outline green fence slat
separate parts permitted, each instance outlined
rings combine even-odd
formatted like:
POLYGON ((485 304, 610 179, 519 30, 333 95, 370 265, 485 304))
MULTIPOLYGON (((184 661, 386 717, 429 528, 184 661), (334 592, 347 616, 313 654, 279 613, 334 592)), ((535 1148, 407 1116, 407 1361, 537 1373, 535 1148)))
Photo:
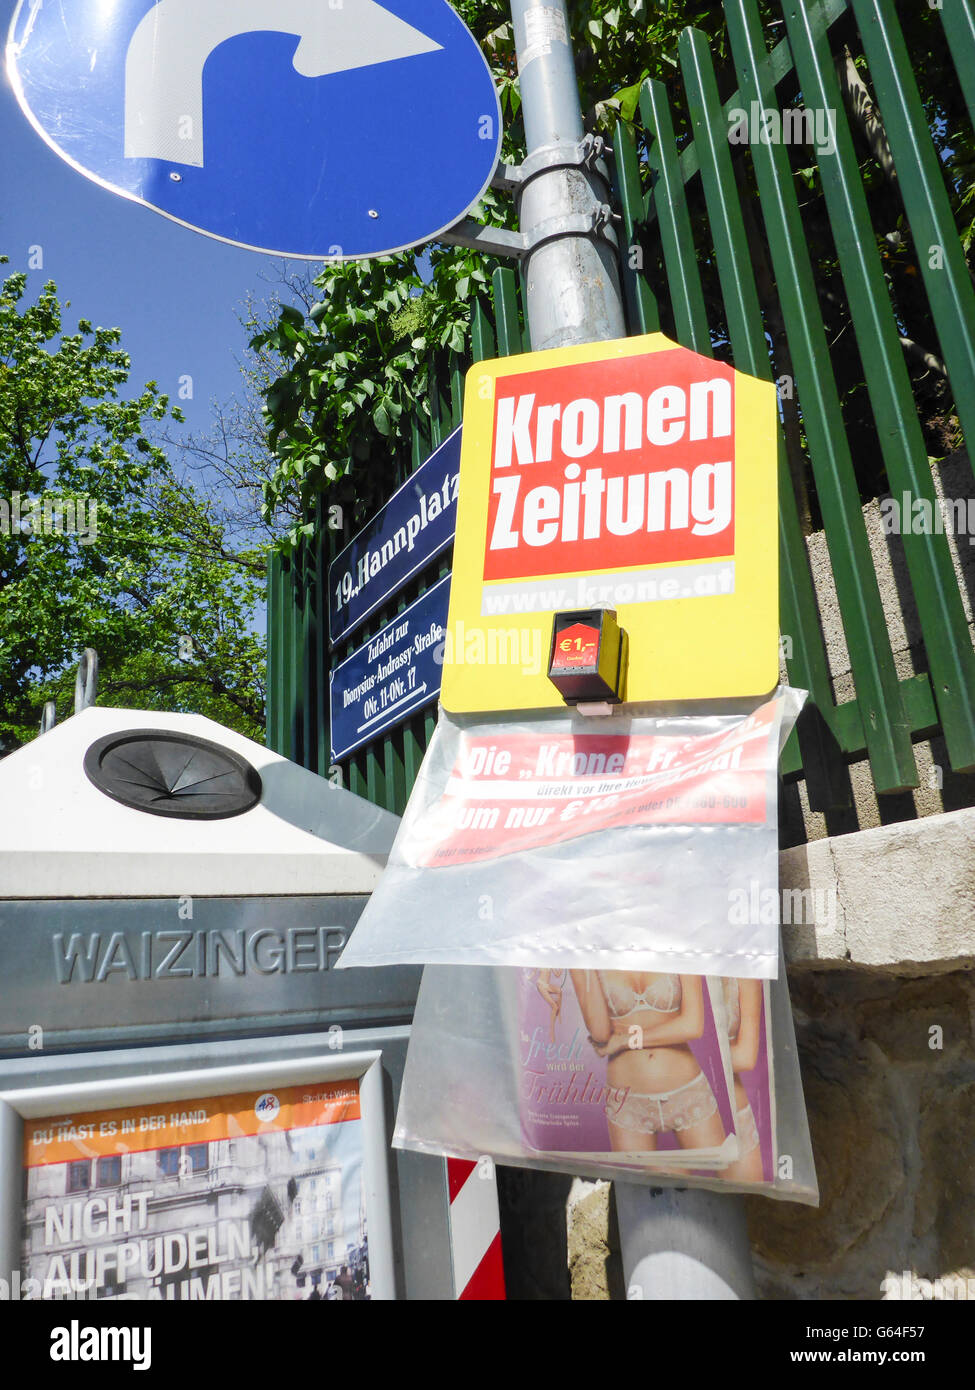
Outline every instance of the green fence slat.
POLYGON ((519 350, 523 353, 533 352, 527 310, 529 300, 527 282, 527 258, 523 258, 519 263, 516 278, 516 303, 522 308, 521 319, 522 323, 520 335, 521 346, 519 350))
POLYGON ((450 358, 449 375, 450 407, 450 428, 451 432, 461 423, 463 408, 464 378, 465 373, 461 359, 457 354, 452 353, 450 358))
POLYGON ((975 12, 969 0, 944 0, 938 11, 946 36, 948 45, 973 126, 975 128, 975 12))
POLYGON ((656 80, 647 80, 641 89, 640 110, 645 129, 655 137, 649 151, 648 160, 654 179, 652 193, 663 250, 677 339, 681 344, 707 356, 713 355, 696 253, 683 185, 679 170, 673 124, 665 86, 656 80))
MULTIPOLYGON (((821 316, 790 165, 783 146, 761 142, 750 146, 773 266, 797 377, 797 385, 854 679, 866 733, 871 767, 878 792, 900 791, 919 785, 908 723, 900 692, 821 316)), ((766 51, 756 7, 748 0, 726 0, 725 12, 742 93, 766 109, 774 106, 776 98, 768 76, 766 51)))
POLYGON ((723 120, 716 79, 707 38, 702 32, 688 27, 679 37, 678 50, 714 249, 726 313, 734 315, 738 331, 732 342, 736 368, 763 379, 773 380, 762 320, 761 309, 741 214, 726 126, 723 120))
MULTIPOLYGON (((805 7, 796 0, 787 0, 783 11, 807 109, 826 109, 836 113, 832 152, 817 152, 824 194, 857 341, 865 347, 860 357, 892 492, 925 499, 935 516, 938 501, 898 331, 877 249, 852 137, 843 111, 841 94, 826 39, 812 32, 805 7)), ((955 771, 975 769, 975 657, 946 535, 915 535, 902 527, 902 540, 950 760, 955 771)))
POLYGON ((517 354, 522 351, 522 339, 519 315, 516 277, 512 270, 503 267, 497 269, 492 276, 498 351, 502 357, 517 354))
POLYGON ((279 653, 282 629, 280 620, 281 562, 279 553, 272 550, 268 556, 267 578, 266 635, 266 744, 272 751, 280 752, 280 723, 282 703, 280 689, 280 658, 279 653))
POLYGON ((282 755, 288 758, 294 758, 296 735, 295 638, 294 569, 294 551, 282 563, 282 661, 281 684, 283 706, 282 755))
POLYGON ((317 771, 316 684, 315 675, 318 659, 317 589, 318 583, 312 538, 305 538, 302 543, 303 561, 301 668, 302 688, 301 764, 311 771, 317 771))
POLYGON ((278 554, 277 561, 275 613, 277 618, 277 629, 274 642, 275 650, 276 684, 275 750, 282 756, 286 756, 287 730, 287 698, 286 653, 287 624, 285 602, 286 586, 284 557, 278 554))
POLYGON ((472 362, 494 359, 496 352, 493 325, 481 298, 477 297, 474 301, 472 309, 471 326, 472 362))
POLYGON ((291 750, 289 755, 293 761, 303 765, 304 703, 304 682, 303 678, 305 658, 304 601, 304 546, 299 543, 295 550, 292 571, 291 601, 292 605, 292 632, 293 710, 291 733, 291 750))
POLYGON ((404 748, 403 755, 405 780, 408 794, 417 779, 425 748, 425 743, 422 732, 423 728, 423 716, 415 716, 404 725, 404 748))
MULTIPOLYGON (((907 713, 909 729, 916 736, 925 738, 938 730, 938 717, 927 673, 921 673, 915 676, 906 678, 900 682, 900 691, 907 713)), ((857 702, 851 701, 838 706, 836 710, 836 731, 840 746, 848 760, 860 759, 866 749, 866 735, 857 702)))
POLYGON ((890 0, 851 0, 894 163, 915 249, 962 427, 970 446, 975 439, 975 295, 903 36, 890 0))
MULTIPOLYGON (((679 38, 679 55, 692 129, 699 154, 702 182, 735 367, 764 380, 772 380, 772 370, 728 142, 722 120, 717 83, 707 39, 702 32, 687 28, 679 38)), ((777 429, 780 571, 780 628, 792 642, 785 661, 791 685, 808 690, 813 708, 805 710, 782 755, 783 772, 791 771, 797 743, 805 773, 810 810, 821 811, 850 804, 849 778, 836 740, 830 730, 834 705, 827 658, 819 622, 818 607, 796 503, 781 424, 777 429)))
POLYGON ((348 769, 348 790, 369 800, 368 786, 364 771, 365 759, 363 755, 356 754, 349 760, 348 769))
POLYGON ((430 434, 431 452, 437 449, 443 441, 447 432, 444 428, 442 414, 441 379, 435 363, 431 363, 430 384, 428 390, 428 400, 430 411, 430 434))
POLYGON ((613 138, 615 161, 615 188, 622 214, 623 243, 621 249, 621 275, 629 328, 633 335, 660 331, 659 310, 655 296, 643 273, 643 248, 641 244, 641 233, 646 221, 646 204, 641 185, 640 163, 633 131, 621 120, 616 123, 613 138))
POLYGON ((421 430, 415 417, 411 426, 411 470, 418 468, 430 454, 428 442, 421 430))
POLYGON ((397 728, 391 730, 379 746, 382 752, 385 789, 384 808, 398 816, 405 809, 406 799, 406 788, 403 758, 400 746, 402 739, 401 729, 397 728))
POLYGON ((384 761, 384 740, 366 747, 364 751, 364 766, 366 786, 365 796, 372 804, 385 807, 387 788, 384 761))
POLYGON ((290 632, 291 628, 290 619, 291 608, 290 599, 290 578, 288 561, 283 556, 280 571, 280 586, 279 613, 281 632, 279 650, 279 686, 281 693, 281 710, 278 734, 279 741, 278 750, 282 756, 289 756, 289 735, 292 695, 290 661, 291 643, 290 632))

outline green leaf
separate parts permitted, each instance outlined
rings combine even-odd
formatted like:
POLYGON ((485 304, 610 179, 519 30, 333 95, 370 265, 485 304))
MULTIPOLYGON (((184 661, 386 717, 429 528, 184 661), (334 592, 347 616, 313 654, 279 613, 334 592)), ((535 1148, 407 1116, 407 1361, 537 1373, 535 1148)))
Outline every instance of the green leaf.
POLYGON ((616 93, 616 98, 619 103, 620 114, 625 121, 632 123, 635 117, 643 84, 647 74, 646 68, 638 80, 634 83, 616 93))

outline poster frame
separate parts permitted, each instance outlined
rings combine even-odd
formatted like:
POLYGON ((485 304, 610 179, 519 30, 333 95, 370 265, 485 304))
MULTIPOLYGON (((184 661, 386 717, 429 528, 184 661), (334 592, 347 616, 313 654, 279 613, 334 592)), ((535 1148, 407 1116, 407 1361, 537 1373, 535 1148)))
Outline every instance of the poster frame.
POLYGON ((362 1175, 363 1199, 369 1234, 371 1293, 372 1300, 394 1300, 396 1294, 386 1119, 381 1050, 330 1051, 328 1034, 318 1037, 319 1051, 274 1059, 274 1052, 295 1043, 296 1038, 251 1038, 235 1044, 235 1056, 246 1059, 230 1065, 209 1064, 199 1044, 181 1044, 164 1050, 143 1049, 45 1059, 46 1067, 35 1064, 27 1074, 36 1084, 0 1088, 0 1281, 0 1296, 11 1298, 23 1285, 21 1245, 24 1203, 24 1124, 32 1120, 100 1109, 223 1096, 244 1090, 358 1080, 362 1129, 362 1175), (69 1075, 86 1062, 81 1075, 69 1075), (170 1064, 158 1071, 160 1060, 170 1064), (42 1069, 49 1074, 36 1081, 42 1069))

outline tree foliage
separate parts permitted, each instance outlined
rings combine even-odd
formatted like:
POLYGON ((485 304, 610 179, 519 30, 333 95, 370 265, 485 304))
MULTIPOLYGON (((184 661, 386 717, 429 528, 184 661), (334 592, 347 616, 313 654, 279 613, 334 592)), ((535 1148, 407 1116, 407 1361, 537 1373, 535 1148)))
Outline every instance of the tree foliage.
POLYGON ((254 632, 254 612, 262 594, 265 562, 261 549, 231 550, 216 510, 178 475, 152 437, 166 419, 181 419, 152 382, 127 395, 130 366, 119 332, 80 321, 74 334, 62 331, 62 309, 54 283, 47 283, 34 303, 25 302, 27 276, 9 274, 0 288, 0 752, 34 736, 44 701, 55 698, 62 713, 69 713, 75 663, 85 645, 100 652, 104 700, 145 709, 195 710, 260 739, 264 730, 263 640, 254 632))

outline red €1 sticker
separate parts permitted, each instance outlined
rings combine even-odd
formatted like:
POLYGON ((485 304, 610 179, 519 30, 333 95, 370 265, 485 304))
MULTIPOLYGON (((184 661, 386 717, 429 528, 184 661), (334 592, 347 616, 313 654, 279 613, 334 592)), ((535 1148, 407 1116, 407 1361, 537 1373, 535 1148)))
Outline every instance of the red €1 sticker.
POLYGON ((552 666, 553 671, 582 667, 593 667, 597 666, 599 633, 596 628, 576 622, 557 635, 552 666))

